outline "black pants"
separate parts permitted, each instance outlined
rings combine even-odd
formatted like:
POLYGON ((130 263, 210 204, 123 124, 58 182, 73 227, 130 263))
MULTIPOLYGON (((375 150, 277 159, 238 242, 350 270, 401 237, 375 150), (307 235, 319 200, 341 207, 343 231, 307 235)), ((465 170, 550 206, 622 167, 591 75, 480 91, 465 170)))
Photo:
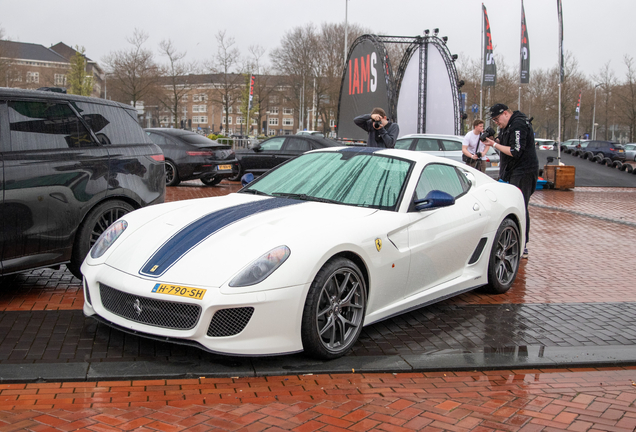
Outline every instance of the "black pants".
POLYGON ((530 197, 535 192, 539 172, 535 171, 534 172, 518 174, 513 172, 510 179, 509 183, 519 188, 523 195, 525 204, 526 218, 526 244, 529 240, 530 220, 528 209, 528 205, 530 197))

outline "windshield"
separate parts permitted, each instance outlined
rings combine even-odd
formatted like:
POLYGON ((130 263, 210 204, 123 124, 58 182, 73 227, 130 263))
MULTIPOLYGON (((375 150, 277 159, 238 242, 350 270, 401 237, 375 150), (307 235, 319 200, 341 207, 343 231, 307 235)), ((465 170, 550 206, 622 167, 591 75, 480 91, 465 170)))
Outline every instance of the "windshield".
POLYGON ((365 153, 359 154, 348 152, 317 152, 303 155, 290 161, 267 174, 245 188, 240 192, 278 196, 286 196, 291 198, 321 201, 389 210, 395 210, 405 187, 413 162, 401 159, 365 153))

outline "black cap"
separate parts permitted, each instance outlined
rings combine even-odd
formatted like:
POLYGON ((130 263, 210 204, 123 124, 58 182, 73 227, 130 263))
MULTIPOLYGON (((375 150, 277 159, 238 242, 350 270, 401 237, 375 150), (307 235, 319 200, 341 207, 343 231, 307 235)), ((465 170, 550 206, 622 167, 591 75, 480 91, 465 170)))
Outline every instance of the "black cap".
POLYGON ((499 115, 505 111, 508 110, 508 106, 504 104, 499 103, 494 105, 490 108, 490 116, 491 118, 495 117, 499 115))

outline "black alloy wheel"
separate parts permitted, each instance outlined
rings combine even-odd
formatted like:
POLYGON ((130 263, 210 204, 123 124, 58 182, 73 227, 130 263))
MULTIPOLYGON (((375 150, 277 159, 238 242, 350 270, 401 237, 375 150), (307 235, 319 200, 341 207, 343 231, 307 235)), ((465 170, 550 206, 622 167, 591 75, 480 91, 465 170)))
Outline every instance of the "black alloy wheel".
POLYGON ((367 297, 365 281, 357 265, 348 259, 342 258, 336 258, 327 262, 318 273, 309 290, 303 313, 301 333, 304 351, 312 357, 323 359, 332 359, 340 357, 350 350, 358 338, 362 330, 367 303, 367 297))
POLYGON ((510 219, 505 219, 501 224, 497 231, 491 251, 488 269, 488 284, 485 291, 495 294, 503 294, 509 290, 517 275, 522 249, 518 227, 515 222, 510 219))
POLYGON ((177 186, 180 182, 178 171, 175 164, 171 161, 167 160, 165 162, 165 176, 166 186, 177 186))

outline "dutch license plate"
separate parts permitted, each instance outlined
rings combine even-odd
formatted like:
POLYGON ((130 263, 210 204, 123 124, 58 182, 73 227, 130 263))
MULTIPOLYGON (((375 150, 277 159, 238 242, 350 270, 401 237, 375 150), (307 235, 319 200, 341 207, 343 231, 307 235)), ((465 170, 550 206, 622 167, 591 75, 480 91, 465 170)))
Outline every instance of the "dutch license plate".
POLYGON ((500 164, 498 162, 494 162, 492 163, 491 164, 492 167, 496 167, 500 164))
POLYGON ((157 283, 153 288, 151 292, 156 293, 172 295, 190 298, 198 300, 202 300, 207 290, 203 289, 181 286, 177 285, 165 284, 157 283))
POLYGON ((625 150, 620 150, 619 148, 618 152, 621 153, 625 152, 623 151, 625 150))
POLYGON ((220 171, 225 170, 232 170, 232 165, 218 165, 217 169, 220 171))

